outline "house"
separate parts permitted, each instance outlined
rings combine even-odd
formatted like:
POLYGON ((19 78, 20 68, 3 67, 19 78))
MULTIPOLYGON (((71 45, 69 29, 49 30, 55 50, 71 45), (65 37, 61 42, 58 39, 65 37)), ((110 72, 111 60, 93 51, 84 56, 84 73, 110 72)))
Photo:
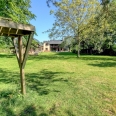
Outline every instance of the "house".
POLYGON ((51 40, 47 41, 44 41, 43 44, 43 52, 56 51, 64 51, 63 47, 61 45, 63 41, 61 40, 51 40))

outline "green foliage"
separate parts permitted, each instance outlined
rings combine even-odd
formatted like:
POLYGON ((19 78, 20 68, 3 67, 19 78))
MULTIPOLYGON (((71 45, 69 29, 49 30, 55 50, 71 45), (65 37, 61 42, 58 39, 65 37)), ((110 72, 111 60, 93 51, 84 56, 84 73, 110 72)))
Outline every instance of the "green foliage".
MULTIPOLYGON (((78 50, 78 54, 82 47, 81 45, 83 41, 84 43, 84 48, 88 49, 91 48, 92 50, 96 50, 99 53, 103 52, 106 48, 109 49, 115 44, 116 34, 116 1, 114 0, 102 0, 100 4, 100 1, 93 1, 89 0, 83 1, 85 0, 81 0, 75 1, 77 0, 70 1, 66 0, 56 1, 55 5, 57 8, 57 10, 55 11, 51 11, 51 14, 55 14, 54 15, 56 19, 51 30, 46 31, 49 32, 49 37, 54 38, 66 38, 71 37, 76 39, 75 43, 72 42, 72 49, 78 50), (78 44, 78 48, 76 47, 77 45, 75 44, 78 44)), ((64 43, 68 44, 65 42, 64 42, 64 43)))
POLYGON ((11 44, 11 39, 8 37, 0 36, 0 47, 7 47, 11 45, 12 43, 11 44))
POLYGON ((13 21, 23 23, 29 23, 30 20, 36 17, 35 16, 31 11, 29 11, 30 6, 31 8, 30 4, 30 0, 13 0, 15 1, 9 0, 1 0, 0 3, 0 9, 1 13, 0 11, 0 16, 5 17, 11 18, 13 21))
POLYGON ((52 12, 54 15, 56 19, 53 25, 53 29, 46 31, 50 33, 49 36, 50 37, 57 38, 61 37, 62 38, 68 37, 69 36, 76 39, 77 40, 78 48, 78 54, 79 56, 80 47, 80 43, 83 39, 87 38, 87 32, 88 26, 85 26, 89 23, 90 19, 94 19, 96 10, 97 9, 99 8, 98 4, 100 3, 95 0, 91 1, 92 0, 86 0, 88 1, 82 0, 75 0, 71 1, 65 0, 61 0, 56 3, 55 6, 57 6, 57 11, 52 12), (85 31, 86 29, 86 33, 85 31))
POLYGON ((115 43, 112 47, 113 51, 115 51, 116 53, 116 45, 115 43))
MULTIPOLYGON (((29 22, 30 20, 35 18, 36 16, 30 11, 29 10, 30 6, 31 8, 30 3, 32 1, 28 0, 1 0, 0 3, 0 16, 3 17, 10 18, 14 21, 20 23, 29 24, 29 22)), ((1 46, 11 46, 12 44, 12 42, 10 38, 8 37, 1 37, 0 42, 1 46)), ((27 41, 27 37, 25 37, 23 38, 24 46, 25 46, 27 41)))
MULTIPOLYGON (((34 47, 32 48, 36 47, 35 48, 39 46, 38 45, 41 43, 39 41, 33 38, 32 40, 31 47, 34 47)), ((24 47, 26 47, 28 39, 28 36, 24 36, 23 39, 23 43, 24 47)))

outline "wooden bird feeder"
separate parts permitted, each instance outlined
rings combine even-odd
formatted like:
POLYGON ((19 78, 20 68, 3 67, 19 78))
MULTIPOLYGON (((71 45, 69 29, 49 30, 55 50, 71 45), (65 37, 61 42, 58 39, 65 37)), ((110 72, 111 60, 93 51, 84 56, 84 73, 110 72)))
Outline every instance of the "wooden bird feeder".
POLYGON ((32 40, 34 34, 35 28, 35 27, 29 24, 24 24, 13 22, 11 19, 7 18, 0 18, 0 36, 7 36, 12 38, 13 44, 15 49, 16 55, 18 62, 20 70, 20 74, 21 86, 21 92, 23 95, 26 94, 25 83, 25 77, 24 70, 26 62, 28 55, 28 54, 32 40), (28 39, 25 52, 23 55, 23 48, 22 37, 26 35, 28 35, 28 39), (16 47, 16 43, 15 39, 16 41, 15 37, 16 38, 18 39, 18 43, 16 47))

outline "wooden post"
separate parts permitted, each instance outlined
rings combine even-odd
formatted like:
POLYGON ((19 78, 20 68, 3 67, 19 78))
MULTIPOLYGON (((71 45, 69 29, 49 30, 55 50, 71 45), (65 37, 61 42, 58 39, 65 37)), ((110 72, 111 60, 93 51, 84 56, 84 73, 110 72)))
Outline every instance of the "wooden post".
POLYGON ((25 83, 25 79, 24 68, 22 67, 23 57, 23 47, 22 40, 22 36, 19 36, 18 39, 19 53, 19 60, 20 74, 21 88, 21 92, 23 95, 26 94, 25 83))
MULTIPOLYGON (((18 48, 16 47, 18 47, 16 43, 16 38, 14 37, 10 38, 12 39, 12 41, 15 51, 18 63, 19 66, 19 57, 18 48)), ((19 67, 20 69, 20 66, 19 67)))
POLYGON ((25 66, 28 55, 28 54, 31 44, 33 38, 34 32, 30 32, 32 33, 29 35, 27 43, 25 52, 22 64, 23 69, 25 66))

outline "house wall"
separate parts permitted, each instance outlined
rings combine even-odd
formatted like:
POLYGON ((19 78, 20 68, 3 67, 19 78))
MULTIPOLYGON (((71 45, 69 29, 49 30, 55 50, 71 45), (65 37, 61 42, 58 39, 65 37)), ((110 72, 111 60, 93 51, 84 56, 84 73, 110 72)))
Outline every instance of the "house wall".
POLYGON ((43 52, 45 51, 47 51, 45 52, 50 51, 50 45, 48 43, 44 43, 43 46, 43 52))
POLYGON ((42 50, 43 52, 56 51, 56 52, 59 51, 60 52, 61 51, 65 51, 67 49, 62 47, 61 46, 61 42, 58 42, 54 40, 55 41, 51 40, 53 41, 48 41, 44 42, 42 47, 43 49, 42 50))
POLYGON ((60 45, 57 44, 52 44, 50 45, 51 51, 61 51, 62 48, 58 46, 60 45))

